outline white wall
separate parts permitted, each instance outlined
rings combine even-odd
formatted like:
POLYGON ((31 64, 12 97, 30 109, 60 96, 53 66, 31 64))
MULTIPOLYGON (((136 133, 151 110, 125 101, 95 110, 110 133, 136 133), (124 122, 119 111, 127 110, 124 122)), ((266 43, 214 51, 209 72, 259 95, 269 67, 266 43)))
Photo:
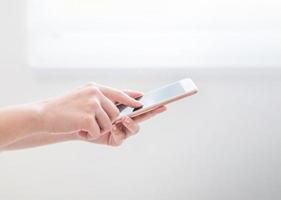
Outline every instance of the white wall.
POLYGON ((102 200, 113 199, 177 199, 181 200, 190 199, 200 200, 249 199, 266 199, 276 200, 281 198, 281 159, 279 155, 281 150, 281 128, 280 121, 281 96, 280 92, 281 84, 281 72, 278 68, 230 69, 187 69, 183 71, 172 70, 166 73, 147 75, 145 80, 132 81, 132 78, 119 79, 124 72, 115 73, 118 79, 108 72, 101 77, 94 71, 90 73, 72 73, 68 75, 45 74, 38 74, 27 67, 25 63, 26 48, 24 18, 25 14, 23 1, 0 1, 0 84, 1 98, 0 105, 4 105, 31 101, 55 95, 91 80, 117 86, 121 88, 126 87, 141 89, 145 91, 181 77, 185 74, 192 77, 198 85, 200 92, 197 96, 170 106, 168 112, 144 124, 139 135, 129 140, 119 148, 111 148, 89 144, 75 142, 55 145, 36 149, 0 154, 0 199, 11 200, 19 199, 23 200, 42 199, 98 199, 102 200))
POLYGON ((281 15, 280 11, 281 2, 277 0, 203 0, 197 1, 175 0, 143 0, 138 2, 129 0, 107 1, 80 1, 76 3, 63 0, 51 0, 45 1, 29 0, 29 8, 28 17, 30 45, 28 58, 30 65, 39 68, 67 67, 72 68, 113 67, 120 66, 128 68, 140 67, 144 68, 159 67, 184 67, 188 66, 207 67, 214 67, 277 66, 281 66, 281 15))
POLYGON ((23 62, 25 58, 24 57, 25 52, 24 51, 25 42, 24 38, 26 37, 25 30, 25 5, 26 7, 25 1, 12 0, 8 1, 2 0, 0 2, 0 23, 1 27, 0 36, 0 61, 1 65, 6 64, 4 65, 18 64, 23 62))

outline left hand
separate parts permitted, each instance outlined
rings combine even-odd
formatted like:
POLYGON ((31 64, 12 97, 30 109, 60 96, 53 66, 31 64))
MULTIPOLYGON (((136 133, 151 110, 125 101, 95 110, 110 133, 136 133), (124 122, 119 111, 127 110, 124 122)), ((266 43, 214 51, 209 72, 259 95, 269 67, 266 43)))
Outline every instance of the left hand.
POLYGON ((113 146, 117 146, 121 145, 123 141, 129 137, 138 133, 139 129, 139 123, 143 121, 147 120, 156 115, 165 111, 166 107, 162 106, 156 109, 140 115, 133 118, 127 117, 123 117, 120 123, 113 125, 113 126, 112 130, 108 132, 96 139, 92 140, 89 139, 89 137, 88 133, 84 131, 80 131, 77 135, 79 139, 90 142, 99 144, 103 144, 113 146))

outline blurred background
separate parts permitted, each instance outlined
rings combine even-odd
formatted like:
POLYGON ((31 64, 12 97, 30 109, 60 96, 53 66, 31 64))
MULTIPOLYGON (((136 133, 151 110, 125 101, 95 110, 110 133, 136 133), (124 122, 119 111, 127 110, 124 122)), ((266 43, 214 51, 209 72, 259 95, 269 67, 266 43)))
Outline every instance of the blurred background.
POLYGON ((78 142, 71 142, 16 152, 1 152, 0 157, 0 200, 66 199, 97 199, 101 200, 148 199, 208 200, 239 199, 267 199, 276 200, 281 198, 281 92, 281 2, 276 0, 229 0, 168 1, 152 0, 148 1, 108 0, 51 0, 47 1, 25 0, 0 0, 0 85, 1 97, 0 106, 30 102, 54 96, 92 81, 120 88, 131 88, 141 90, 145 92, 184 77, 191 77, 200 89, 197 95, 169 106, 166 113, 142 124, 140 133, 127 141, 119 148, 113 148, 78 142))

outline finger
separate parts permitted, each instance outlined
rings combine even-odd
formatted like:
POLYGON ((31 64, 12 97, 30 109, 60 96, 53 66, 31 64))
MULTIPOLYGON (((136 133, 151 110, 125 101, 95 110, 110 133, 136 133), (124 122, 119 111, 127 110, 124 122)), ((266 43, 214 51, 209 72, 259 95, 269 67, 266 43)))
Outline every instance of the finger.
POLYGON ((132 119, 129 117, 124 117, 122 120, 122 122, 123 126, 127 129, 126 134, 127 132, 128 136, 134 135, 138 133, 140 129, 139 125, 132 119))
POLYGON ((112 100, 121 104, 123 104, 131 107, 138 108, 136 107, 141 107, 142 105, 142 103, 138 101, 131 97, 127 94, 122 91, 113 89, 111 89, 110 98, 112 100))
POLYGON ((101 134, 102 134, 111 130, 112 126, 112 124, 110 119, 106 112, 101 108, 100 109, 96 111, 95 116, 95 117, 100 128, 100 130, 101 134))
POLYGON ((125 89, 127 90, 123 90, 123 92, 133 98, 137 98, 143 96, 144 94, 142 92, 133 90, 129 90, 125 89))
POLYGON ((102 107, 105 111, 109 117, 111 121, 111 122, 115 121, 118 117, 120 113, 118 108, 117 108, 115 104, 106 97, 104 95, 104 98, 103 98, 101 103, 102 107))
POLYGON ((166 111, 166 107, 164 106, 160 106, 162 107, 156 108, 156 109, 140 115, 133 118, 133 120, 137 123, 139 123, 147 120, 165 111, 166 111))
POLYGON ((97 138, 100 137, 101 131, 99 126, 96 120, 94 119, 93 119, 90 125, 89 130, 88 129, 85 133, 84 129, 81 133, 84 133, 80 136, 84 136, 85 138, 85 135, 88 140, 92 140, 97 138), (87 131, 90 134, 86 134, 87 131))
POLYGON ((126 137, 125 132, 121 131, 120 128, 119 128, 116 126, 115 125, 112 129, 111 133, 109 137, 108 144, 112 146, 120 146, 123 142, 126 137))

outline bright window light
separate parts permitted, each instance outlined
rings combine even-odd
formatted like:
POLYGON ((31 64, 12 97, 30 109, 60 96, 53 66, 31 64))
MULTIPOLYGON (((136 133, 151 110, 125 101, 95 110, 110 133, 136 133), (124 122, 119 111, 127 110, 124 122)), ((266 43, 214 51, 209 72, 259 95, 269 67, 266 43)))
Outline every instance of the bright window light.
POLYGON ((124 0, 50 0, 46 1, 28 0, 29 64, 34 67, 45 68, 83 68, 142 67, 147 68, 154 67, 158 68, 167 67, 233 67, 266 66, 281 66, 281 4, 279 0, 212 0, 195 0, 191 1, 181 0, 144 0, 140 1, 124 0))

